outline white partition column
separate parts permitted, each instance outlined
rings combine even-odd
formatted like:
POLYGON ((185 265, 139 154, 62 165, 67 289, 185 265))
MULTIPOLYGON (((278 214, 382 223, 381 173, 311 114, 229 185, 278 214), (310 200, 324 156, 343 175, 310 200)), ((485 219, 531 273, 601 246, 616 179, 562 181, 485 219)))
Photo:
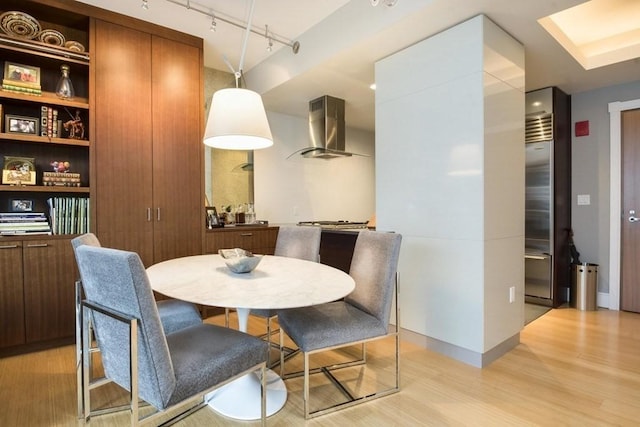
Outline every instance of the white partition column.
POLYGON ((400 262, 402 325, 406 338, 475 366, 484 366, 518 344, 524 316, 524 47, 482 14, 377 62, 376 68, 376 208, 378 229, 398 231, 404 235, 400 262))

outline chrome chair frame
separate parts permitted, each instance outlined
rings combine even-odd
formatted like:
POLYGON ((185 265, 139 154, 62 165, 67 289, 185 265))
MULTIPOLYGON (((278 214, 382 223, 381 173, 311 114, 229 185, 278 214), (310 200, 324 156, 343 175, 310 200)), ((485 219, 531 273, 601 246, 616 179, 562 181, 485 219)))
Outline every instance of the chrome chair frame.
MULTIPOLYGON (((378 398, 399 392, 400 388, 400 320, 399 291, 398 280, 400 274, 396 274, 395 287, 395 311, 396 319, 395 330, 384 335, 364 340, 358 340, 339 345, 306 352, 299 349, 295 352, 302 352, 304 359, 303 371, 285 374, 285 353, 281 352, 281 376, 284 380, 304 376, 303 403, 305 419, 310 419, 378 398), (332 371, 355 366, 365 365, 367 361, 366 343, 389 338, 394 337, 395 347, 395 383, 392 387, 364 396, 355 396, 333 375, 332 371), (343 394, 349 400, 313 411, 309 410, 310 392, 310 375, 323 373, 343 394), (355 345, 361 343, 361 357, 358 359, 326 366, 310 369, 309 359, 311 355, 355 345)), ((280 338, 280 346, 284 348, 284 335, 281 331, 280 338)))
MULTIPOLYGON (((160 417, 165 416, 182 407, 189 398, 162 410, 157 410, 151 414, 140 417, 140 403, 138 397, 138 352, 137 331, 138 319, 116 311, 94 302, 85 299, 79 302, 81 320, 80 329, 82 345, 81 354, 82 362, 77 374, 82 376, 81 399, 78 403, 82 411, 81 418, 82 424, 89 424, 92 417, 106 413, 124 410, 130 410, 130 426, 142 426, 151 424, 158 421, 160 417), (92 341, 91 314, 93 310, 128 325, 129 329, 129 338, 130 388, 128 405, 91 412, 91 390, 112 381, 106 379, 102 379, 95 382, 91 381, 91 367, 92 341)), ((201 399, 193 405, 177 414, 168 420, 154 425, 170 425, 197 411, 205 406, 204 395, 225 385, 246 374, 260 369, 261 383, 261 425, 266 427, 266 362, 262 362, 240 373, 197 394, 201 399)))

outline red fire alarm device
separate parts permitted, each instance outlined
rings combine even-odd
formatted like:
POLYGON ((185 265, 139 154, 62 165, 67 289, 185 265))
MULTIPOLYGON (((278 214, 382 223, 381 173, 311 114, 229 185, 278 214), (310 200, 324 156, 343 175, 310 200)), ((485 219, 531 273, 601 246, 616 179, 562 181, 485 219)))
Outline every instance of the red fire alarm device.
POLYGON ((589 134, 589 120, 585 121, 575 122, 575 136, 577 137, 584 136, 588 136, 589 134))

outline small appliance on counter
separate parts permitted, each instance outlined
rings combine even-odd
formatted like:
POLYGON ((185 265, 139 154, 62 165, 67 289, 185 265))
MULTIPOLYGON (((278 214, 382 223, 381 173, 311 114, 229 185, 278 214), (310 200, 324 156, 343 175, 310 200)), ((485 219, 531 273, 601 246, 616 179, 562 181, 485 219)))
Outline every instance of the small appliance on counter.
POLYGON ((301 221, 296 225, 303 226, 319 226, 324 229, 368 229, 368 222, 354 222, 342 220, 337 221, 301 221))

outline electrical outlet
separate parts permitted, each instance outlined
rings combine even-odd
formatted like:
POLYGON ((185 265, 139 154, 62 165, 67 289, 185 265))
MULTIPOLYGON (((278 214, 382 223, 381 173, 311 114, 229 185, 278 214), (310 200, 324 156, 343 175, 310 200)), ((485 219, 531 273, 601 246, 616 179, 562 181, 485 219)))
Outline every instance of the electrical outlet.
POLYGON ((509 288, 509 303, 513 303, 515 302, 515 298, 516 290, 515 286, 513 286, 509 288))

